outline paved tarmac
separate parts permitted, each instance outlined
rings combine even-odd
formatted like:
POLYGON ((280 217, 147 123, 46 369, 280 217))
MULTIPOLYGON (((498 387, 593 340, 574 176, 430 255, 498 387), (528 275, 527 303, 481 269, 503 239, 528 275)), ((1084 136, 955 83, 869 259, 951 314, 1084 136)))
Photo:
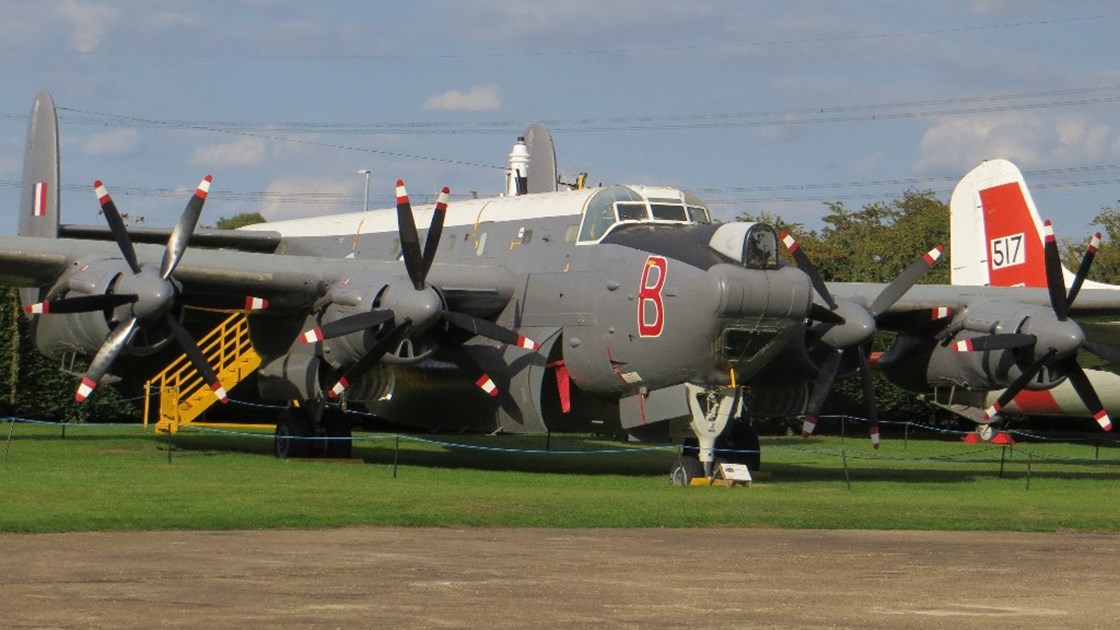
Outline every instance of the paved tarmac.
POLYGON ((1120 535, 736 529, 669 529, 619 530, 354 528, 306 531, 77 533, 36 535, 0 534, 0 627, 225 628, 261 627, 556 628, 893 628, 1120 628, 1120 535))

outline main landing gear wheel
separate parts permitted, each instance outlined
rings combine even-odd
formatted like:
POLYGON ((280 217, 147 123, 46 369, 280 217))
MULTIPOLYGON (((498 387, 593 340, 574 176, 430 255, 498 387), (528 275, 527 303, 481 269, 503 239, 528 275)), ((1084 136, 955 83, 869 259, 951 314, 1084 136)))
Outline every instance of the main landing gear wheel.
POLYGON ((682 455, 670 471, 670 484, 676 486, 690 486, 692 479, 705 477, 704 473, 703 466, 697 457, 689 455, 682 455))
POLYGON ((306 439, 310 436, 311 428, 311 422, 300 409, 287 408, 282 411, 277 420, 274 442, 274 453, 277 458, 282 459, 305 457, 310 451, 310 440, 306 439))
POLYGON ((350 423, 343 413, 339 412, 329 411, 329 415, 324 421, 324 428, 327 437, 325 451, 325 456, 329 458, 348 459, 352 457, 352 428, 350 423))

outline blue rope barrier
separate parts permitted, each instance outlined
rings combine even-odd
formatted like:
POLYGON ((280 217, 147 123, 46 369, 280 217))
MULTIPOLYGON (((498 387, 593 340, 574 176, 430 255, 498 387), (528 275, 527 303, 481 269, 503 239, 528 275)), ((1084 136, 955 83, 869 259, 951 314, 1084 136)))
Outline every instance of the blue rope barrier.
MULTIPOLYGON (((440 440, 402 433, 370 433, 350 437, 338 436, 291 436, 291 440, 373 442, 387 440, 402 440, 445 448, 509 454, 582 456, 593 455, 636 454, 652 452, 679 451, 680 445, 659 445, 596 449, 552 449, 500 447, 440 440)), ((1013 452, 1016 447, 987 443, 969 451, 951 455, 915 457, 903 457, 891 454, 876 454, 853 452, 843 448, 826 449, 780 444, 766 445, 766 454, 772 456, 776 453, 808 455, 882 461, 939 463, 984 463, 998 460, 1003 456, 977 457, 993 447, 1011 448, 1013 452)), ((140 428, 136 423, 67 422, 12 416, 0 417, 0 422, 20 423, 67 428, 117 429, 140 428)), ((186 425, 179 430, 185 432, 272 440, 275 436, 270 432, 241 430, 193 425, 186 425)), ((1003 431, 1014 435, 1044 443, 1094 442, 1098 443, 1120 443, 1120 439, 1104 436, 1092 438, 1056 438, 1019 431, 1003 431)), ((943 428, 912 421, 881 421, 880 425, 904 425, 942 435, 963 436, 973 432, 943 428)), ((1074 465, 1091 458, 1044 453, 1017 445, 1019 452, 1043 460, 1063 462, 1074 465)), ((761 450, 743 449, 715 448, 715 456, 758 455, 761 450)), ((866 418, 843 415, 832 415, 821 417, 867 424, 866 418)), ((230 401, 246 407, 284 409, 280 406, 235 400, 230 401)), ((1093 457, 1094 465, 1108 465, 1120 462, 1115 459, 1102 459, 1093 457)), ((348 411, 349 414, 371 417, 377 416, 366 412, 348 411)))

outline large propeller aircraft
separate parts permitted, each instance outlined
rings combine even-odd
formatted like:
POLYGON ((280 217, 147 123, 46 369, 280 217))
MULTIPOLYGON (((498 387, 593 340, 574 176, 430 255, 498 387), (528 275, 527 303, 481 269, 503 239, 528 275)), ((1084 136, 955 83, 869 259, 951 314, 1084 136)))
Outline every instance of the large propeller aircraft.
POLYGON ((257 379, 262 398, 289 403, 276 422, 276 454, 281 457, 306 453, 303 436, 326 435, 346 441, 352 428, 333 411, 358 404, 389 421, 422 428, 515 432, 592 431, 649 440, 682 439, 689 447, 672 473, 678 482, 711 472, 717 457, 757 463, 758 440, 749 418, 764 415, 804 415, 809 433, 835 380, 859 372, 865 385, 873 443, 878 444, 874 396, 869 389, 869 344, 877 329, 898 331, 898 342, 878 363, 892 379, 923 391, 946 382, 980 390, 1047 385, 1080 372, 1072 353, 1085 346, 1072 317, 1120 313, 1117 294, 1084 288, 1076 298, 1036 289, 965 288, 916 284, 941 251, 933 248, 890 284, 824 283, 796 241, 761 223, 717 223, 699 199, 678 189, 646 186, 560 187, 551 140, 543 126, 533 125, 515 148, 505 195, 450 203, 447 189, 436 204, 413 209, 403 183, 397 182, 397 208, 263 224, 231 232, 195 228, 211 180, 205 179, 173 231, 128 231, 103 187, 96 186, 109 230, 60 223, 57 124, 53 102, 42 92, 31 112, 18 236, 0 237, 0 282, 21 287, 38 349, 49 356, 76 353, 94 356, 76 397, 83 400, 122 355, 145 356, 176 340, 212 384, 212 372, 182 323, 189 307, 246 309, 260 306, 248 318, 253 344, 263 361, 257 379), (798 264, 786 266, 778 256, 782 239, 798 264), (973 352, 956 352, 959 342, 972 340, 973 352), (429 225, 422 243, 417 223, 429 225))
MULTIPOLYGON (((1059 263, 1051 225, 1042 221, 1020 169, 1006 159, 985 160, 965 176, 954 190, 950 203, 952 282, 955 286, 1056 287, 1051 299, 1062 309, 1061 286, 1070 285, 1065 297, 1066 313, 1082 287, 1120 291, 1120 286, 1099 283, 1085 279, 1102 241, 1099 233, 1090 238, 1076 273, 1071 272, 1059 263)), ((995 419, 1002 413, 1071 417, 1091 417, 1099 415, 1102 409, 1120 411, 1120 377, 1110 371, 1074 368, 1066 380, 1048 388, 1027 387, 979 392, 941 390, 935 398, 951 409, 972 416, 988 411, 980 420, 995 419)), ((1099 322, 1094 319, 1086 323, 1085 336, 1116 343, 1115 321, 1099 322)), ((1116 360, 1107 346, 1087 340, 1082 348, 1114 364, 1116 360)), ((981 342, 991 347, 998 343, 1010 346, 1031 344, 1033 336, 981 342)), ((974 341, 958 349, 980 351, 974 341)))

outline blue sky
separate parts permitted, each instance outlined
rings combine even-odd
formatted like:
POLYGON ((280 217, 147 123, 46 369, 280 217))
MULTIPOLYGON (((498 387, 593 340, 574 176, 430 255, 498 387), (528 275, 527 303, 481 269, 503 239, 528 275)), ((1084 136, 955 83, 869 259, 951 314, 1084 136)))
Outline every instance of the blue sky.
POLYGON ((644 2, 620 0, 350 2, 278 0, 158 3, 139 0, 4 2, 0 56, 0 202, 11 219, 0 223, 0 233, 14 233, 27 113, 37 90, 49 89, 61 109, 65 222, 100 222, 91 183, 103 178, 124 212, 143 217, 148 225, 172 225, 201 176, 212 172, 215 181, 202 222, 253 210, 275 219, 361 209, 363 182, 359 169, 372 169, 371 205, 390 205, 395 178, 404 178, 415 197, 449 184, 454 194, 498 194, 511 142, 530 122, 547 121, 557 145, 558 164, 568 179, 585 170, 591 182, 669 185, 697 191, 721 218, 764 211, 819 229, 825 201, 842 201, 850 208, 893 198, 909 188, 937 190, 945 201, 955 181, 985 157, 1008 157, 1024 170, 1042 214, 1055 220, 1060 236, 1082 238, 1099 209, 1120 199, 1120 6, 1104 1, 963 0, 940 2, 823 0, 644 2))

